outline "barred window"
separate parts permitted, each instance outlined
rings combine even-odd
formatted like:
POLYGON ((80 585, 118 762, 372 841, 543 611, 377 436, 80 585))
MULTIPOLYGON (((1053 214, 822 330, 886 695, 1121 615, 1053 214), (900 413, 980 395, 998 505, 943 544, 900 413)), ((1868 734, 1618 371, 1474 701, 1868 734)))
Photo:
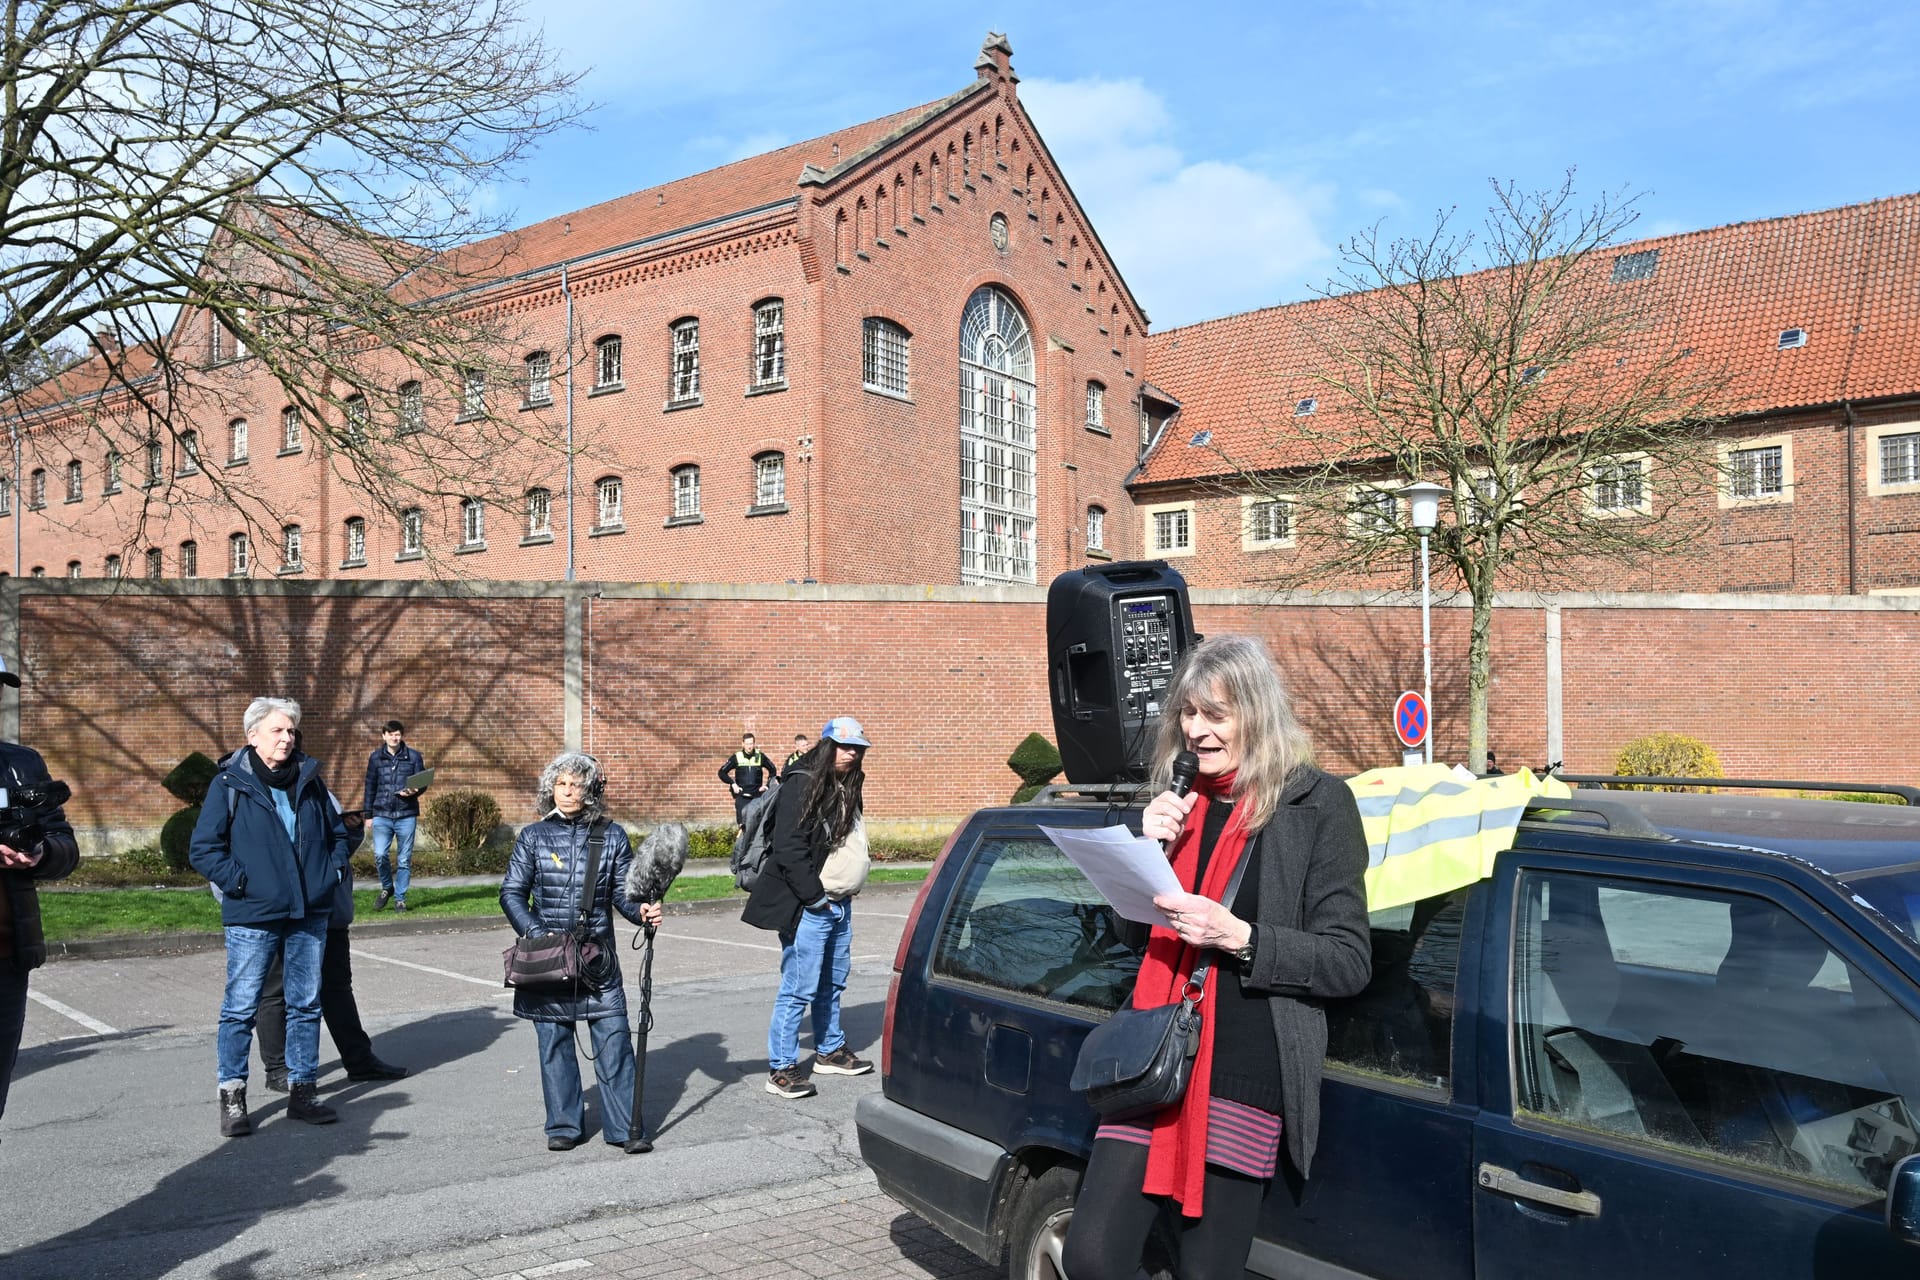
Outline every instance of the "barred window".
POLYGON ((77 460, 70 460, 66 465, 66 501, 77 502, 83 498, 83 479, 82 464, 77 460))
POLYGON ((121 484, 122 455, 116 449, 109 449, 105 456, 105 480, 102 493, 111 494, 119 492, 121 484))
POLYGON ((486 375, 483 370, 469 369, 461 373, 461 386, 459 420, 464 421, 476 419, 485 416, 486 375))
POLYGON ((146 577, 151 580, 160 579, 163 575, 163 554, 158 548, 148 548, 144 554, 146 577))
POLYGON ((1036 413, 1037 391, 1031 329, 1012 296, 993 286, 981 286, 970 298, 962 316, 960 337, 961 571, 963 585, 1000 582, 1033 583, 1037 573, 1036 413))
POLYGON ((245 532, 236 532, 229 536, 229 576, 246 576, 250 571, 250 550, 248 536, 245 532))
POLYGON ((754 507, 761 508, 780 506, 786 502, 785 483, 785 458, 782 452, 769 452, 754 457, 754 507))
POLYGON ((30 474, 29 481, 28 506, 32 509, 43 509, 46 504, 47 477, 44 469, 35 468, 30 474))
POLYGON ((249 454, 248 423, 245 418, 235 418, 229 424, 229 462, 241 462, 247 460, 249 454))
POLYGON ((697 319, 685 319, 672 326, 671 358, 669 400, 674 403, 682 403, 696 399, 700 396, 699 323, 697 319))
POLYGON ((1595 509, 1604 512, 1638 511, 1643 506, 1645 495, 1645 476, 1644 461, 1639 459, 1608 459, 1597 464, 1592 470, 1592 502, 1595 509))
POLYGON ((367 402, 365 396, 357 393, 346 397, 343 404, 345 433, 348 441, 355 443, 364 441, 369 420, 367 402))
POLYGON ((68 561, 66 577, 70 579, 78 579, 82 577, 83 573, 82 561, 76 560, 68 561))
POLYGON ((551 405, 551 357, 546 351, 530 353, 524 360, 525 379, 524 390, 524 402, 528 407, 551 405))
POLYGON ((361 516, 348 517, 344 523, 344 560, 349 564, 363 564, 367 556, 367 529, 366 520, 361 516))
POLYGON ((162 443, 156 439, 151 439, 146 442, 148 484, 157 484, 162 480, 164 472, 164 453, 162 443))
POLYGON ((198 473, 200 466, 200 451, 197 431, 190 428, 181 432, 178 437, 178 457, 177 474, 185 475, 198 473))
POLYGON ((867 317, 863 323, 863 383, 867 388, 905 397, 910 393, 909 370, 909 334, 904 328, 888 320, 877 317, 867 317))
POLYGON ((288 524, 282 528, 282 569, 299 569, 303 563, 303 538, 302 527, 298 524, 288 524))
POLYGON ((462 544, 469 547, 484 543, 485 539, 484 522, 484 504, 478 499, 468 498, 461 503, 462 519, 462 544))
POLYGON ((620 335, 612 334, 600 337, 595 343, 595 389, 615 388, 623 385, 622 342, 620 335))
POLYGON ((1153 518, 1154 549, 1159 552, 1190 551, 1192 546, 1191 511, 1184 509, 1155 512, 1153 518))
POLYGON ((1293 512, 1291 503, 1280 499, 1262 499, 1250 503, 1247 508, 1247 539, 1255 543, 1277 543, 1287 541, 1292 535, 1293 512))
POLYGON ((288 406, 282 410, 282 451, 300 450, 303 446, 303 429, 299 408, 288 406))
POLYGON ((184 579, 192 579, 198 577, 197 560, 197 542, 187 539, 179 545, 179 576, 184 579))
POLYGON ((411 380, 401 384, 398 390, 399 433, 412 435, 425 429, 425 410, 423 386, 418 380, 411 380))
POLYGON ((700 471, 698 465, 686 465, 673 469, 671 475, 672 517, 678 519, 701 515, 700 500, 700 471))
POLYGON ((405 556, 416 556, 422 554, 424 549, 424 512, 419 508, 410 508, 402 512, 400 520, 401 542, 400 555, 405 556))
POLYGON ((1105 551, 1104 526, 1106 511, 1104 507, 1097 505, 1091 505, 1087 508, 1086 547, 1089 551, 1105 551))
POLYGON ((1088 381, 1086 388, 1086 415, 1085 424, 1088 429, 1101 431, 1105 430, 1104 406, 1105 386, 1097 381, 1088 381))
POLYGON ((1880 437, 1881 484, 1899 484, 1920 482, 1920 431, 1880 437))
POLYGON ((551 534, 551 492, 544 488, 533 488, 526 493, 526 537, 547 536, 551 534))
POLYGON ((623 482, 617 475, 600 478, 596 485, 597 509, 597 527, 604 529, 623 526, 623 482))
POLYGON ((753 386, 762 387, 777 384, 785 381, 784 308, 782 299, 768 299, 754 307, 754 350, 751 378, 753 386))
POLYGON ((1392 533, 1398 527, 1399 511, 1398 497, 1394 490, 1362 487, 1353 491, 1349 507, 1349 530, 1352 536, 1358 538, 1380 537, 1392 533))
POLYGON ((1729 491, 1737 498, 1752 498, 1778 496, 1784 493, 1784 451, 1780 445, 1757 448, 1730 450, 1727 461, 1729 491))
POLYGON ((122 558, 117 554, 111 554, 105 557, 104 568, 104 576, 110 579, 119 579, 122 575, 122 558))
POLYGON ((10 478, 0 477, 0 516, 10 516, 12 512, 12 484, 10 478))

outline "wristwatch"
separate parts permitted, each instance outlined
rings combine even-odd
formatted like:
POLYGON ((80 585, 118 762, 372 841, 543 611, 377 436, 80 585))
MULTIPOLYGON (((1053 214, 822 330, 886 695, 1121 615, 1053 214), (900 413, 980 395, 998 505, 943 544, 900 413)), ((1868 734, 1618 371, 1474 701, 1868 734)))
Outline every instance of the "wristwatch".
POLYGON ((1257 930, 1251 930, 1246 944, 1234 950, 1233 955, 1238 965, 1244 968, 1249 967, 1253 961, 1257 936, 1257 930))

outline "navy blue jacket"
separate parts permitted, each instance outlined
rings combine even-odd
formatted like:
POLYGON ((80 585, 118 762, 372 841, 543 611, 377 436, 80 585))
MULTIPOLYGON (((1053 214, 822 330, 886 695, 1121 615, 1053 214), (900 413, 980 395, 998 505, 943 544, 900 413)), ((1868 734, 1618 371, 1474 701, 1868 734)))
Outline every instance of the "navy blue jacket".
POLYGON ((248 754, 243 750, 231 756, 212 782, 190 842, 190 864, 221 891, 223 924, 254 926, 330 913, 351 850, 344 826, 312 757, 301 756, 291 796, 295 813, 297 839, 291 842, 268 788, 252 771, 248 754))
POLYGON ((366 773, 363 810, 370 817, 417 817, 420 809, 419 797, 403 797, 397 794, 406 787, 406 780, 426 768, 422 753, 403 743, 398 753, 389 752, 383 742, 369 757, 366 773))
MULTIPOLYGON (((572 930, 588 858, 587 846, 593 811, 568 819, 555 812, 519 831, 499 895, 504 914, 519 936, 539 936, 572 930)), ((603 968, 577 990, 565 987, 515 989, 515 1016, 538 1021, 573 1021, 625 1015, 626 1005, 614 931, 613 910, 638 925, 641 904, 628 900, 625 887, 632 856, 628 835, 620 824, 609 822, 592 894, 587 936, 601 944, 603 968)))

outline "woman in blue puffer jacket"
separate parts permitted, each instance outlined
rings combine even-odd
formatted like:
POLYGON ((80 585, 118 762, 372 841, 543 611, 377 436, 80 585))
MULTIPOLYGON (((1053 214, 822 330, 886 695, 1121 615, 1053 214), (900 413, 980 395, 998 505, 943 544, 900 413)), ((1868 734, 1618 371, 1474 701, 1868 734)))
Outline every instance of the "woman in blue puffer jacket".
POLYGON ((585 1115, 575 1043, 575 1024, 587 1021, 598 1082, 603 1136, 608 1143, 636 1153, 648 1147, 628 1140, 635 1065, 613 927, 613 910, 635 924, 659 924, 660 905, 630 902, 625 887, 632 854, 626 830, 604 817, 601 800, 605 780, 597 760, 583 752, 559 754, 542 772, 536 805, 543 818, 520 831, 499 895, 504 913, 518 935, 530 938, 574 929, 589 855, 589 839, 597 826, 604 830, 604 843, 591 893, 587 937, 599 944, 601 956, 586 978, 576 985, 515 989, 514 1014, 533 1022, 537 1035, 549 1150, 569 1151, 585 1138, 585 1115))

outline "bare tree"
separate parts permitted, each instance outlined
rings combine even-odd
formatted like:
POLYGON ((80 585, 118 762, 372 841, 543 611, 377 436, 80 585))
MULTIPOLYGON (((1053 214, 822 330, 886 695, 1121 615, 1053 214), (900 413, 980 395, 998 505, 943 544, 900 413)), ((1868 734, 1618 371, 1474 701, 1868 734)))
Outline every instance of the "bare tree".
MULTIPOLYGON (((389 508, 499 480, 498 460, 516 431, 484 396, 505 337, 501 321, 471 297, 513 248, 489 212, 492 188, 535 141, 576 114, 571 84, 513 0, 14 0, 0 9, 0 301, 0 352, 15 430, 96 437, 114 457, 138 458, 155 440, 190 449, 193 424, 223 421, 220 406, 273 398, 298 408, 334 471, 389 508), (28 388, 59 344, 86 343, 93 358, 28 388)), ((147 502, 235 504, 257 528, 278 524, 279 515, 232 474, 207 472, 206 481, 148 489, 147 502)))
POLYGON ((1586 582, 1596 566, 1679 552, 1693 543, 1707 521, 1699 500, 1718 480, 1711 437, 1727 409, 1728 375, 1693 356, 1681 325, 1677 292, 1653 269, 1657 250, 1630 257, 1613 251, 1637 216, 1632 198, 1577 202, 1571 175, 1558 189, 1532 194, 1498 183, 1481 233, 1458 233, 1445 213, 1424 238, 1386 239, 1377 228, 1344 246, 1345 266, 1321 300, 1300 308, 1300 370, 1274 370, 1318 385, 1323 393, 1266 432, 1283 465, 1230 458, 1238 483, 1274 505, 1253 507, 1251 519, 1285 523, 1301 552, 1278 586, 1379 581, 1383 571, 1403 574, 1419 538, 1389 495, 1416 479, 1440 483, 1453 493, 1432 536, 1436 589, 1463 589, 1472 605, 1468 658, 1470 767, 1486 769, 1492 621, 1495 591, 1586 582))

